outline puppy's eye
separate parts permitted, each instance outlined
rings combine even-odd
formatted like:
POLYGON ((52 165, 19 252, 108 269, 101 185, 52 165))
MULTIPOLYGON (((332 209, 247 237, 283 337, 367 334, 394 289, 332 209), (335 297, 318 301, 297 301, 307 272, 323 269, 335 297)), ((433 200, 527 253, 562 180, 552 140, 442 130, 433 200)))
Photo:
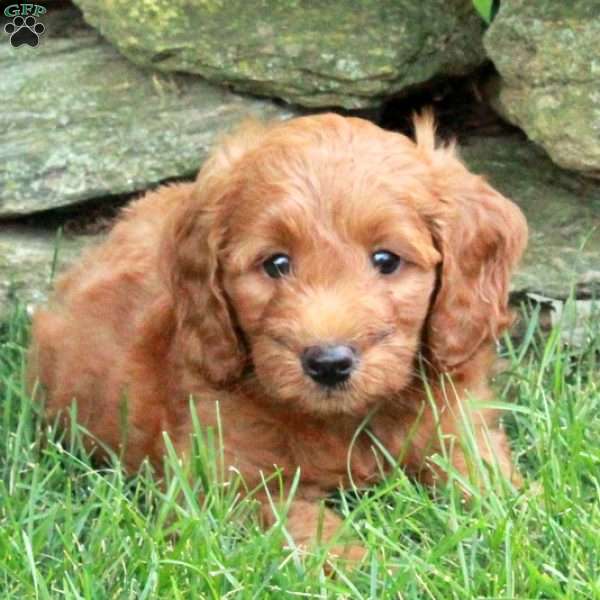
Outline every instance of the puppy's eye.
POLYGON ((385 275, 390 274, 397 270, 403 261, 398 255, 386 250, 380 250, 375 252, 371 256, 371 261, 373 265, 380 273, 385 275))
POLYGON ((291 259, 287 254, 279 253, 271 256, 263 262, 263 268, 269 277, 276 279, 286 275, 290 272, 291 263, 291 259))

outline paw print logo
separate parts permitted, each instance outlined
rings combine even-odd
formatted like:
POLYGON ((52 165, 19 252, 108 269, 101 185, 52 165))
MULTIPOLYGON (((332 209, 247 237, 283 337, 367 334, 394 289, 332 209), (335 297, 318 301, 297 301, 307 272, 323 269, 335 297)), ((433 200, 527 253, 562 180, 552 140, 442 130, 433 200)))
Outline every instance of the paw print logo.
POLYGON ((5 25, 4 29, 6 33, 10 35, 10 42, 13 47, 17 47, 26 44, 32 47, 38 46, 39 38, 45 30, 44 24, 40 23, 32 16, 28 16, 24 18, 20 16, 16 16, 13 20, 5 25))

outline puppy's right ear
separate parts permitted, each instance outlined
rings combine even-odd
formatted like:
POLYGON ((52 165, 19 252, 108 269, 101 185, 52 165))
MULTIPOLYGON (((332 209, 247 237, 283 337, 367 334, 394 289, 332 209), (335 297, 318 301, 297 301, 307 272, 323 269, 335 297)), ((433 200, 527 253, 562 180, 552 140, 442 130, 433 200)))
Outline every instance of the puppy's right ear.
POLYGON ((451 372, 470 360, 483 344, 491 345, 512 322, 512 314, 509 307, 510 278, 524 251, 527 241, 527 223, 519 207, 503 196, 482 178, 470 172, 458 158, 453 145, 436 147, 433 118, 429 112, 415 119, 417 147, 422 159, 428 164, 431 175, 431 189, 436 199, 435 205, 429 208, 428 220, 433 237, 442 256, 435 299, 431 307, 425 334, 432 361, 440 372, 451 372))
POLYGON ((176 329, 175 352, 180 353, 187 372, 192 372, 214 384, 221 384, 240 376, 247 354, 236 326, 236 320, 223 287, 219 254, 226 241, 227 229, 226 216, 228 207, 236 192, 233 180, 234 167, 246 152, 257 145, 264 132, 264 127, 250 121, 221 143, 205 163, 188 198, 173 210, 165 227, 161 245, 161 264, 163 279, 167 284, 174 307, 176 329))

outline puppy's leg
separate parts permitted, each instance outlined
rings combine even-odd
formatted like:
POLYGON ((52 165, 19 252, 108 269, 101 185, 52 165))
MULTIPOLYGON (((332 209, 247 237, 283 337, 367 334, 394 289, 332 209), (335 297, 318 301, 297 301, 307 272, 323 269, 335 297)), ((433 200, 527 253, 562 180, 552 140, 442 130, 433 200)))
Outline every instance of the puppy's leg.
MULTIPOLYGON (((338 536, 343 523, 342 519, 331 510, 324 507, 315 501, 297 499, 292 502, 287 513, 286 527, 295 544, 302 548, 309 550, 318 545, 329 544, 338 536)), ((341 559, 352 565, 356 565, 366 556, 366 549, 355 542, 344 543, 340 540, 329 549, 329 556, 333 559, 341 559)), ((274 525, 276 518, 271 505, 263 503, 262 513, 264 521, 267 526, 274 525)))

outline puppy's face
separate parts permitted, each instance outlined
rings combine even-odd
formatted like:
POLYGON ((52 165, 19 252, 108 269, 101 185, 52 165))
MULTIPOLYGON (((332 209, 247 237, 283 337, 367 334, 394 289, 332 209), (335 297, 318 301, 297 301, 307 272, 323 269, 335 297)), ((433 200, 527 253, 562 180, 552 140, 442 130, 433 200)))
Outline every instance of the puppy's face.
POLYGON ((451 146, 435 148, 432 119, 426 116, 415 120, 417 143, 401 135, 385 131, 366 121, 327 115, 299 118, 269 127, 242 130, 220 146, 203 167, 191 199, 173 212, 162 241, 163 272, 171 292, 176 326, 176 346, 188 373, 218 386, 229 386, 249 364, 269 398, 299 410, 320 414, 345 413, 361 416, 379 401, 402 398, 401 391, 412 385, 417 355, 423 349, 435 373, 465 369, 480 347, 497 338, 511 320, 507 304, 510 275, 525 246, 528 228, 518 208, 462 165, 451 146))
POLYGON ((441 258, 426 222, 415 206, 415 194, 423 201, 428 195, 425 166, 411 158, 406 165, 386 164, 383 140, 373 136, 372 126, 361 126, 346 139, 325 130, 299 135, 274 136, 250 154, 239 164, 226 217, 226 243, 219 254, 225 292, 247 343, 256 376, 271 399, 305 411, 322 414, 339 413, 365 414, 373 404, 396 395, 411 382, 425 318, 428 312, 436 278, 436 266, 441 258))

